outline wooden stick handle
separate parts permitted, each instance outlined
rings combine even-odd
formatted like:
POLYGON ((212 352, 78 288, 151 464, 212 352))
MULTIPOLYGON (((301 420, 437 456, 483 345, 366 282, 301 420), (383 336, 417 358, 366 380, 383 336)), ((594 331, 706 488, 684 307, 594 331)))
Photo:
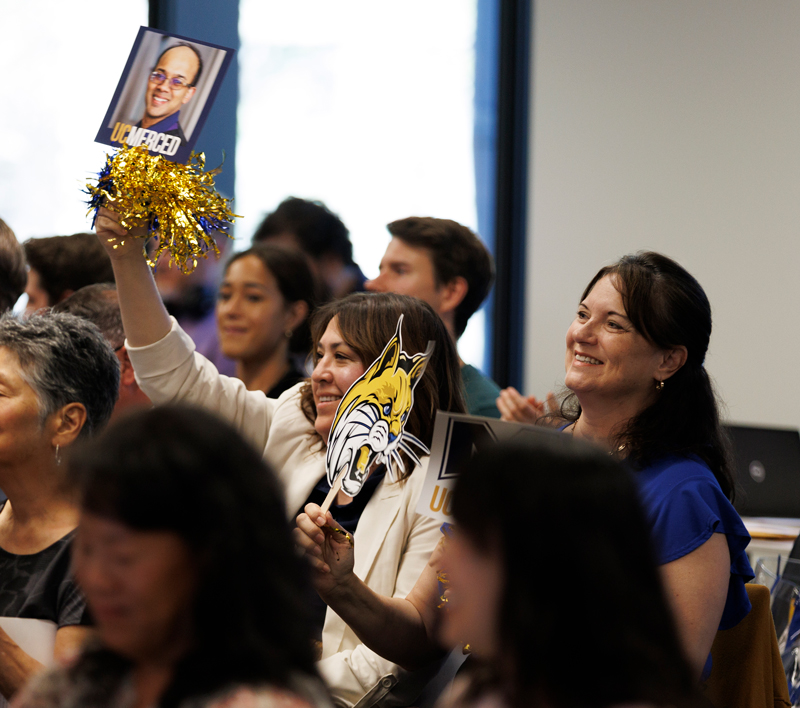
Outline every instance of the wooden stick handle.
POLYGON ((334 483, 326 497, 321 507, 321 511, 324 516, 326 514, 341 488, 341 481, 344 472, 341 472, 337 477, 334 483))

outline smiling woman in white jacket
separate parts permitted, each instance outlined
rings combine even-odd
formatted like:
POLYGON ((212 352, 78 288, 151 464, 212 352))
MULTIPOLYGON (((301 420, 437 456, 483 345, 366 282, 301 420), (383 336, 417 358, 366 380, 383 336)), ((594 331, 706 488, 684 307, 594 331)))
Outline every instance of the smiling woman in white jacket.
MULTIPOLYGON (((142 243, 120 226, 117 214, 101 208, 96 225, 97 235, 109 253, 114 268, 127 346, 140 386, 156 405, 179 400, 204 407, 236 425, 246 437, 262 450, 284 485, 288 514, 298 513, 324 483, 326 444, 339 399, 383 350, 403 314, 403 348, 411 354, 424 351, 429 341, 436 343, 430 362, 414 392, 415 402, 406 424, 407 431, 430 446, 436 409, 463 412, 464 408, 457 353, 440 319, 429 306, 414 298, 385 294, 358 294, 323 307, 312 326, 315 366, 310 382, 293 387, 274 401, 260 392, 249 392, 240 381, 220 375, 209 361, 195 352, 193 342, 166 313, 142 251, 142 243)), ((420 575, 440 537, 438 523, 414 513, 424 477, 426 459, 419 468, 406 456, 405 471, 398 482, 391 482, 388 474, 361 494, 372 494, 356 520, 355 572, 375 593, 404 598, 420 575)), ((411 704, 424 684, 424 674, 411 675, 367 649, 336 614, 328 609, 324 621, 320 670, 338 703, 352 706, 370 692, 363 705, 373 705, 386 691, 393 690, 396 705, 411 704)), ((341 492, 336 500, 341 510, 352 500, 341 492)), ((383 469, 370 470, 376 479, 383 469)))

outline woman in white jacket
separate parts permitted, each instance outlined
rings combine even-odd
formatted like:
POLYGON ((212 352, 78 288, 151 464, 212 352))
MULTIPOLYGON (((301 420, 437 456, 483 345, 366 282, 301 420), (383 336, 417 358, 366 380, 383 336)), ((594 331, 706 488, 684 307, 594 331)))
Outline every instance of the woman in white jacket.
MULTIPOLYGON (((114 212, 101 208, 96 223, 97 235, 106 248, 113 263, 128 351, 140 386, 156 405, 180 400, 207 408, 236 425, 247 438, 260 447, 283 483, 288 514, 294 516, 310 501, 316 501, 325 485, 326 442, 340 398, 378 356, 394 333, 399 316, 403 314, 403 348, 411 354, 424 351, 429 340, 436 343, 431 359, 414 393, 415 402, 406 425, 407 431, 430 446, 436 409, 464 412, 457 353, 440 319, 429 306, 414 298, 384 294, 355 295, 322 308, 312 324, 315 368, 310 381, 290 389, 275 400, 266 398, 262 392, 249 392, 240 381, 220 375, 209 361, 195 352, 193 342, 166 313, 143 254, 141 239, 131 238, 114 212)), ((363 491, 353 500, 339 492, 335 514, 338 521, 349 511, 355 525, 355 571, 374 592, 391 597, 405 597, 421 573, 440 536, 437 523, 414 512, 425 472, 406 457, 404 478, 393 484, 380 468, 373 469, 363 491)), ((351 706, 370 693, 364 704, 373 704, 391 689, 396 705, 411 704, 425 683, 422 673, 409 674, 366 648, 338 616, 328 609, 324 618, 320 670, 338 703, 351 706)))

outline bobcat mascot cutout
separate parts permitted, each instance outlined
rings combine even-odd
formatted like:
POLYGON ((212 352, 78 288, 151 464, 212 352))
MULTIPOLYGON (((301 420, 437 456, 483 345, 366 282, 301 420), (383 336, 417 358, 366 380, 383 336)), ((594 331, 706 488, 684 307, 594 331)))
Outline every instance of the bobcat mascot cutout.
POLYGON ((355 496, 360 491, 373 463, 385 463, 391 480, 395 478, 395 464, 404 472, 405 468, 399 452, 404 451, 418 466, 421 460, 408 443, 415 445, 424 454, 429 454, 427 447, 414 436, 403 430, 413 404, 413 392, 424 372, 434 346, 430 341, 425 352, 410 356, 402 350, 401 328, 403 319, 401 314, 394 335, 378 358, 359 379, 353 383, 339 404, 329 438, 326 461, 328 480, 332 488, 338 476, 342 475, 341 489, 349 496, 355 496))

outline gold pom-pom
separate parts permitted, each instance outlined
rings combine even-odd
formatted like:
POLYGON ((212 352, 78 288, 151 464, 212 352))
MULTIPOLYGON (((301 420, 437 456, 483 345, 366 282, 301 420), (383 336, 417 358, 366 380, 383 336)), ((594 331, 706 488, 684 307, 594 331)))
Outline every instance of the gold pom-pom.
POLYGON ((204 171, 205 155, 193 152, 187 164, 176 163, 157 155, 152 157, 146 144, 135 147, 123 146, 115 155, 109 155, 95 185, 87 184, 87 193, 91 195, 89 204, 96 217, 98 207, 104 206, 120 214, 120 223, 126 229, 145 226, 148 231, 141 238, 157 237, 157 247, 148 261, 153 268, 163 252, 168 251, 170 255, 169 265, 175 264, 185 274, 191 273, 197 265, 197 257, 207 258, 209 251, 220 254, 213 235, 222 233, 229 237, 228 228, 235 218, 242 218, 229 211, 230 200, 221 196, 214 187, 214 178, 222 169, 204 171))

